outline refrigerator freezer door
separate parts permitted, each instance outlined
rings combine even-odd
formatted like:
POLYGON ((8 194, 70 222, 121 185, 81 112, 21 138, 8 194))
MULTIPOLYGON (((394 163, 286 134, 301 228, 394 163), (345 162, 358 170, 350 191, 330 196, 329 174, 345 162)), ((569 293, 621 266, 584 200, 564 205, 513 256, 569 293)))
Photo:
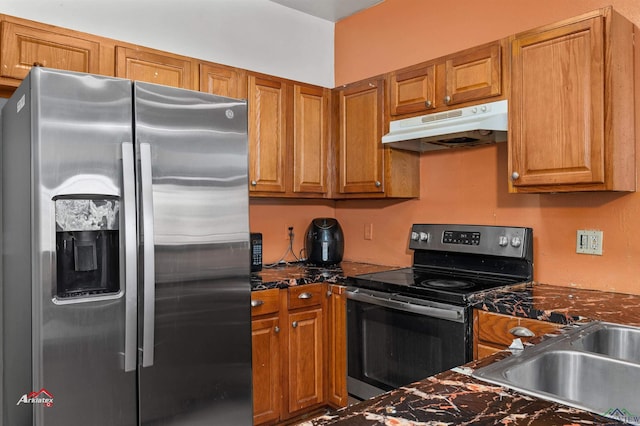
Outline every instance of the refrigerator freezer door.
MULTIPOLYGON (((153 220, 154 236, 140 235, 139 241, 153 241, 154 273, 152 283, 155 295, 152 344, 153 351, 139 371, 140 416, 142 424, 165 425, 250 425, 252 421, 248 198, 247 179, 247 119, 245 102, 205 94, 136 82, 134 90, 136 147, 138 154, 148 148, 150 158, 153 214, 144 211, 143 182, 138 182, 139 229, 144 234, 146 220, 153 220)), ((141 343, 148 347, 150 337, 143 334, 146 312, 140 312, 141 343)), ((139 253, 149 252, 142 246, 139 253)))
POLYGON ((3 180, 14 182, 3 195, 4 245, 12 248, 3 274, 5 286, 12 286, 3 303, 13 306, 5 314, 17 327, 22 318, 13 314, 26 315, 24 337, 28 336, 28 350, 23 350, 11 332, 5 342, 5 372, 12 371, 12 377, 5 381, 5 405, 11 412, 5 415, 6 424, 32 424, 24 417, 12 417, 34 412, 36 424, 51 426, 77 424, 106 425, 136 425, 136 371, 125 372, 125 292, 122 248, 126 234, 119 209, 136 208, 122 203, 122 141, 132 141, 131 114, 131 85, 129 81, 39 68, 35 68, 6 106, 6 121, 11 121, 11 130, 4 134, 3 180), (21 396, 32 394, 36 397, 52 398, 53 406, 37 403, 16 404, 21 396), (67 257, 66 272, 59 275, 62 253, 67 257), (31 383, 27 384, 16 376, 31 375, 31 383))

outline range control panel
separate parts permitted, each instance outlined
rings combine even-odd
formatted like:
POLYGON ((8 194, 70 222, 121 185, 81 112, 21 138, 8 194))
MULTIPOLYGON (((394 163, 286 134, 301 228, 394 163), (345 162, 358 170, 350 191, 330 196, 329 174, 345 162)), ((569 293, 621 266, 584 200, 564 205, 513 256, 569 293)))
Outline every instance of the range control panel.
POLYGON ((481 233, 479 232, 448 231, 444 231, 442 241, 444 243, 454 244, 475 245, 479 245, 480 241, 481 233))
POLYGON ((409 248, 415 250, 435 250, 512 257, 523 257, 532 246, 532 229, 523 227, 513 227, 474 225, 415 224, 413 224, 411 234, 409 248))

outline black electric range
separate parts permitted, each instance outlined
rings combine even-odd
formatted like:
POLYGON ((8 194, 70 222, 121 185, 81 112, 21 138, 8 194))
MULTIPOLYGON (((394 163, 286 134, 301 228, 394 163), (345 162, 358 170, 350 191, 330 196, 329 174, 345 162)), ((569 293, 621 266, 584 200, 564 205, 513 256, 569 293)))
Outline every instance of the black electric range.
POLYGON ((435 301, 452 303, 458 305, 466 305, 473 294, 497 288, 531 281, 533 277, 533 237, 531 228, 492 226, 415 224, 412 229, 409 246, 414 252, 414 261, 412 267, 375 273, 364 274, 353 277, 352 286, 390 293, 403 294, 435 301))
POLYGON ((533 241, 531 228, 463 225, 414 224, 410 236, 409 247, 414 253, 413 267, 360 275, 353 278, 346 291, 347 305, 347 346, 348 370, 347 385, 348 393, 362 400, 471 361, 473 354, 472 315, 471 296, 488 290, 530 281, 533 275, 533 241))

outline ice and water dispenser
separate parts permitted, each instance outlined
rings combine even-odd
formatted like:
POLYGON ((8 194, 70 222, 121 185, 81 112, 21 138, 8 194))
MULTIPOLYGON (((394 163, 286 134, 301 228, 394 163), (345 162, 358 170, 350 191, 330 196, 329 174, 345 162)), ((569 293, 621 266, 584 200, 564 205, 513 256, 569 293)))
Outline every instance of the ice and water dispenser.
POLYGON ((120 290, 119 258, 120 254, 119 217, 119 198, 104 196, 100 198, 59 197, 55 198, 57 284, 54 296, 59 300, 69 300, 90 296, 118 294, 120 290))

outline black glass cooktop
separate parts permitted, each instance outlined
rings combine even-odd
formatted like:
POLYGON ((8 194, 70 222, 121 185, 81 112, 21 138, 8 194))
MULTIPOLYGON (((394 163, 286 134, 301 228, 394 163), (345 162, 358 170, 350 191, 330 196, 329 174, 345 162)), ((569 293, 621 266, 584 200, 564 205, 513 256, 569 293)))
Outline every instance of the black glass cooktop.
POLYGON ((354 277, 352 284, 359 287, 394 293, 400 293, 423 297, 433 300, 464 305, 472 294, 488 290, 515 284, 523 281, 517 278, 484 275, 457 271, 453 272, 414 268, 404 268, 395 270, 359 275, 354 277))

